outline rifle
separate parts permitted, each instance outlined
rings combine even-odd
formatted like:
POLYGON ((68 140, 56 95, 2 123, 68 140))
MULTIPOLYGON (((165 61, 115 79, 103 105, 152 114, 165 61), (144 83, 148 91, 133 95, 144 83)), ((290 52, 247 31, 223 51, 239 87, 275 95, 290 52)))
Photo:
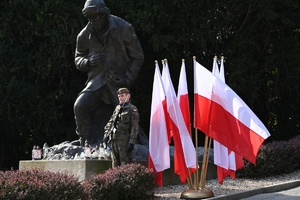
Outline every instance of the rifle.
POLYGON ((119 114, 122 112, 123 108, 124 107, 129 95, 127 95, 125 100, 118 112, 112 124, 112 126, 111 126, 109 131, 104 134, 103 139, 103 146, 106 150, 107 145, 111 140, 112 134, 115 133, 118 127, 116 126, 119 119, 119 114), (108 141, 105 141, 106 140, 108 141))

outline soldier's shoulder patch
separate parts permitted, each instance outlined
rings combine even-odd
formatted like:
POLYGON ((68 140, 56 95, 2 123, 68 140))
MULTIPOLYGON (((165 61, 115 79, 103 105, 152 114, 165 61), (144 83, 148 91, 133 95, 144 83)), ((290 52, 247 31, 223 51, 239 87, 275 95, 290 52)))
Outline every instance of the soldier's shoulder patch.
POLYGON ((133 112, 137 112, 137 109, 133 109, 133 112))

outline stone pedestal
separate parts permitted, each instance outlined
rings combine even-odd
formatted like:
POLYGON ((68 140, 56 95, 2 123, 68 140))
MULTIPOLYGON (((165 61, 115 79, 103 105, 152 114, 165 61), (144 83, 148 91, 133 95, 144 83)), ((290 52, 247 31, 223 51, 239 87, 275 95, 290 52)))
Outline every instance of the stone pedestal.
POLYGON ((111 166, 111 161, 107 160, 31 160, 27 161, 20 161, 19 164, 19 170, 30 169, 38 168, 42 170, 53 172, 65 172, 69 174, 72 174, 78 177, 79 181, 81 181, 85 179, 90 177, 91 175, 101 173, 110 168, 111 166))
MULTIPOLYGON (((111 168, 112 164, 110 160, 24 160, 19 162, 19 170, 31 169, 38 168, 42 170, 53 172, 65 172, 77 176, 79 181, 81 181, 89 177, 94 174, 102 173, 107 169, 111 168)), ((180 180, 178 175, 174 173, 174 165, 171 161, 171 167, 163 172, 163 185, 173 185, 180 184, 180 180)), ((209 163, 208 166, 207 176, 207 180, 217 178, 217 172, 216 167, 213 163, 209 163)), ((147 167, 148 165, 148 161, 134 161, 147 167)), ((199 166, 202 166, 201 162, 199 162, 199 166)), ((199 174, 202 172, 199 170, 199 174)))

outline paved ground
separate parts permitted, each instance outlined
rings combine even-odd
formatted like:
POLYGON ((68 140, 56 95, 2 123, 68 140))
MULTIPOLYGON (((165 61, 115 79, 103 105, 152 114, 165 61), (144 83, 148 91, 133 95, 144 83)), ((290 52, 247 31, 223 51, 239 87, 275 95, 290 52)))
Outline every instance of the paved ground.
POLYGON ((296 187, 296 188, 291 189, 279 192, 267 193, 261 194, 246 198, 243 198, 243 200, 265 200, 269 199, 276 200, 299 200, 300 198, 300 187, 296 187))
POLYGON ((293 181, 282 184, 275 185, 251 190, 230 195, 209 198, 209 200, 300 200, 300 180, 298 181, 293 181))

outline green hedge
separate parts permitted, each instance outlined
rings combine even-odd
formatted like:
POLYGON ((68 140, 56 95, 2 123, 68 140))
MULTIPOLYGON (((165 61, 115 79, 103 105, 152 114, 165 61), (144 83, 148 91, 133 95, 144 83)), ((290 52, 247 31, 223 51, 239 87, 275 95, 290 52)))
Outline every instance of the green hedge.
POLYGON ((270 176, 281 175, 293 172, 300 169, 300 135, 294 138, 287 141, 276 141, 265 144, 261 147, 258 153, 256 165, 253 164, 245 160, 245 167, 237 171, 237 177, 246 177, 250 178, 261 177, 266 177, 270 176))
MULTIPOLYGON (((298 105, 299 100, 300 55, 299 24, 300 18, 298 1, 263 0, 254 2, 249 0, 243 1, 233 0, 225 1, 189 1, 175 0, 153 1, 123 0, 119 1, 107 0, 106 4, 111 9, 111 13, 121 17, 130 22, 136 30, 145 54, 145 63, 136 84, 132 89, 132 100, 139 109, 141 116, 140 124, 147 135, 149 128, 152 87, 154 71, 154 60, 168 59, 172 78, 176 91, 182 58, 186 59, 186 64, 191 105, 193 104, 193 75, 192 56, 197 56, 197 60, 211 70, 213 56, 225 55, 226 82, 253 110, 268 128, 272 135, 267 141, 287 140, 299 134, 300 109, 298 105)), ((88 21, 80 14, 85 0, 64 1, 60 0, 49 1, 23 0, 1 0, 0 55, 0 123, 1 127, 0 154, 0 169, 17 168, 19 160, 30 159, 33 145, 42 145, 45 141, 51 146, 69 140, 77 140, 73 110, 73 105, 77 95, 85 85, 86 74, 78 71, 74 64, 74 56, 76 36, 88 21)), ((203 136, 199 136, 199 144, 203 143, 203 136)))
POLYGON ((120 200, 143 199, 154 199, 154 189, 156 186, 154 182, 155 174, 152 170, 138 164, 133 163, 120 166, 116 168, 107 170, 102 174, 94 175, 80 183, 74 175, 69 175, 65 173, 55 173, 38 169, 17 171, 19 170, 0 171, 0 199, 3 200, 11 199, 34 200, 44 199, 45 200, 91 200, 91 199, 95 200, 99 199, 104 200, 109 199, 120 200))

